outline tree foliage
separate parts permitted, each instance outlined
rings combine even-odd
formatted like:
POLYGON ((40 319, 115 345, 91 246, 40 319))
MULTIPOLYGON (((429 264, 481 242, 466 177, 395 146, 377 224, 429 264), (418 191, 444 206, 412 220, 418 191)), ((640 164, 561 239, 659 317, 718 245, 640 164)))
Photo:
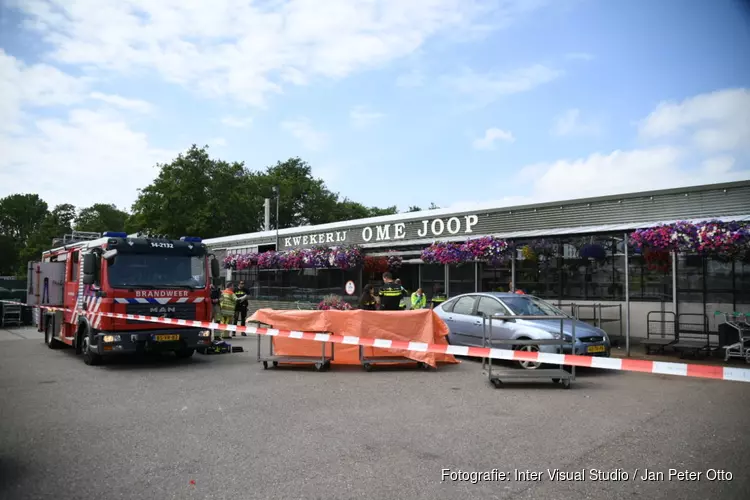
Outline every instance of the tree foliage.
POLYGON ((284 228, 320 224, 392 214, 399 212, 396 206, 382 208, 364 205, 331 191, 322 179, 315 178, 310 165, 299 158, 290 158, 260 170, 250 170, 241 162, 229 162, 210 157, 207 147, 200 148, 195 145, 169 163, 157 165, 159 173, 152 183, 139 192, 130 214, 111 204, 97 203, 79 210, 69 204, 58 205, 52 209, 37 194, 16 194, 0 199, 0 274, 26 274, 26 262, 38 259, 43 251, 51 248, 53 239, 69 234, 74 230, 90 232, 123 231, 130 233, 141 231, 179 236, 198 236, 206 238, 261 231, 264 226, 264 198, 271 198, 271 227, 276 228, 276 204, 278 200, 279 227, 284 228), (274 187, 278 187, 278 199, 274 193, 274 187))

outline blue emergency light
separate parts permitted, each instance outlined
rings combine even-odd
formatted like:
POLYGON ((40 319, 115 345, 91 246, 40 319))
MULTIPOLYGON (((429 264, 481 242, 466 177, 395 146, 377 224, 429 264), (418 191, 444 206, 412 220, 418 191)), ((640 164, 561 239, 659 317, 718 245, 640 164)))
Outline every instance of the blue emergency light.
POLYGON ((180 241, 196 243, 200 243, 202 242, 202 238, 198 237, 188 236, 181 236, 180 241))
POLYGON ((126 238, 128 233, 124 232, 116 232, 109 231, 102 233, 103 237, 114 238, 126 238))

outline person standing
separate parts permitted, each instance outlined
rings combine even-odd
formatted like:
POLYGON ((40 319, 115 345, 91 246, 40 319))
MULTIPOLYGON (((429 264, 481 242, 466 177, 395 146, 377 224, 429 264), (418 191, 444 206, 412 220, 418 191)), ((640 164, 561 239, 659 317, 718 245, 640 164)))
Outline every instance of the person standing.
POLYGON ((420 288, 411 295, 411 309, 422 309, 426 308, 427 301, 422 288, 420 288))
POLYGON ((391 272, 386 272, 382 275, 384 284, 380 288, 378 294, 380 298, 380 310, 391 311, 398 311, 402 295, 402 287, 396 284, 393 279, 391 272))
MULTIPOLYGON (((247 299, 250 291, 245 286, 244 281, 240 281, 236 290, 235 289, 235 294, 238 300, 236 304, 234 315, 234 324, 244 326, 246 321, 248 306, 247 299)), ((246 332, 242 331, 241 335, 246 337, 246 332)), ((236 334, 236 332, 232 332, 233 338, 236 334)))
POLYGON ((367 284, 364 288, 363 292, 360 298, 359 305, 360 309, 365 310, 377 310, 377 298, 375 295, 375 291, 373 285, 367 284))
POLYGON ((401 299, 399 305, 399 309, 402 310, 406 310, 407 306, 407 298, 409 295, 406 289, 404 288, 400 279, 396 279, 395 284, 399 286, 401 290, 402 294, 401 299))
MULTIPOLYGON (((230 282, 226 284, 226 288, 222 293, 220 301, 220 307, 222 319, 220 323, 228 325, 232 323, 236 309, 238 299, 234 291, 234 284, 230 282)), ((221 338, 230 338, 226 333, 221 338)))
POLYGON ((441 285, 437 284, 433 288, 433 295, 431 299, 431 308, 438 306, 447 300, 447 296, 445 294, 441 285))

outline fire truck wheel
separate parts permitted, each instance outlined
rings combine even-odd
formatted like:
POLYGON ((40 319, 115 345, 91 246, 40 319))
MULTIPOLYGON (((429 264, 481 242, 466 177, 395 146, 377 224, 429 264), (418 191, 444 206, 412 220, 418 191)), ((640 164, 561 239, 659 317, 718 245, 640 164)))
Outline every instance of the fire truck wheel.
POLYGON ((85 335, 82 340, 82 346, 83 360, 85 364, 91 366, 95 366, 101 364, 102 359, 101 355, 91 352, 89 345, 89 340, 88 335, 85 335))
POLYGON ((183 350, 179 350, 175 351, 175 356, 179 359, 184 359, 192 357, 195 351, 195 349, 181 349, 183 350))
POLYGON ((44 340, 46 345, 51 349, 57 349, 61 347, 62 343, 58 340, 54 338, 53 331, 53 322, 47 322, 45 329, 45 335, 44 340))

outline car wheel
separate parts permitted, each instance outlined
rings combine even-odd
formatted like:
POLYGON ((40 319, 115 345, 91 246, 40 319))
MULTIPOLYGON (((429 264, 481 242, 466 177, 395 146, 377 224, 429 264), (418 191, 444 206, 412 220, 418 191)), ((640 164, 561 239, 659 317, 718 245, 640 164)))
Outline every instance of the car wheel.
MULTIPOLYGON (((531 370, 538 369, 542 364, 541 362, 527 361, 517 361, 519 367, 527 370, 531 370)), ((517 346, 515 350, 529 352, 539 352, 539 347, 535 345, 523 345, 521 346, 517 346)))

